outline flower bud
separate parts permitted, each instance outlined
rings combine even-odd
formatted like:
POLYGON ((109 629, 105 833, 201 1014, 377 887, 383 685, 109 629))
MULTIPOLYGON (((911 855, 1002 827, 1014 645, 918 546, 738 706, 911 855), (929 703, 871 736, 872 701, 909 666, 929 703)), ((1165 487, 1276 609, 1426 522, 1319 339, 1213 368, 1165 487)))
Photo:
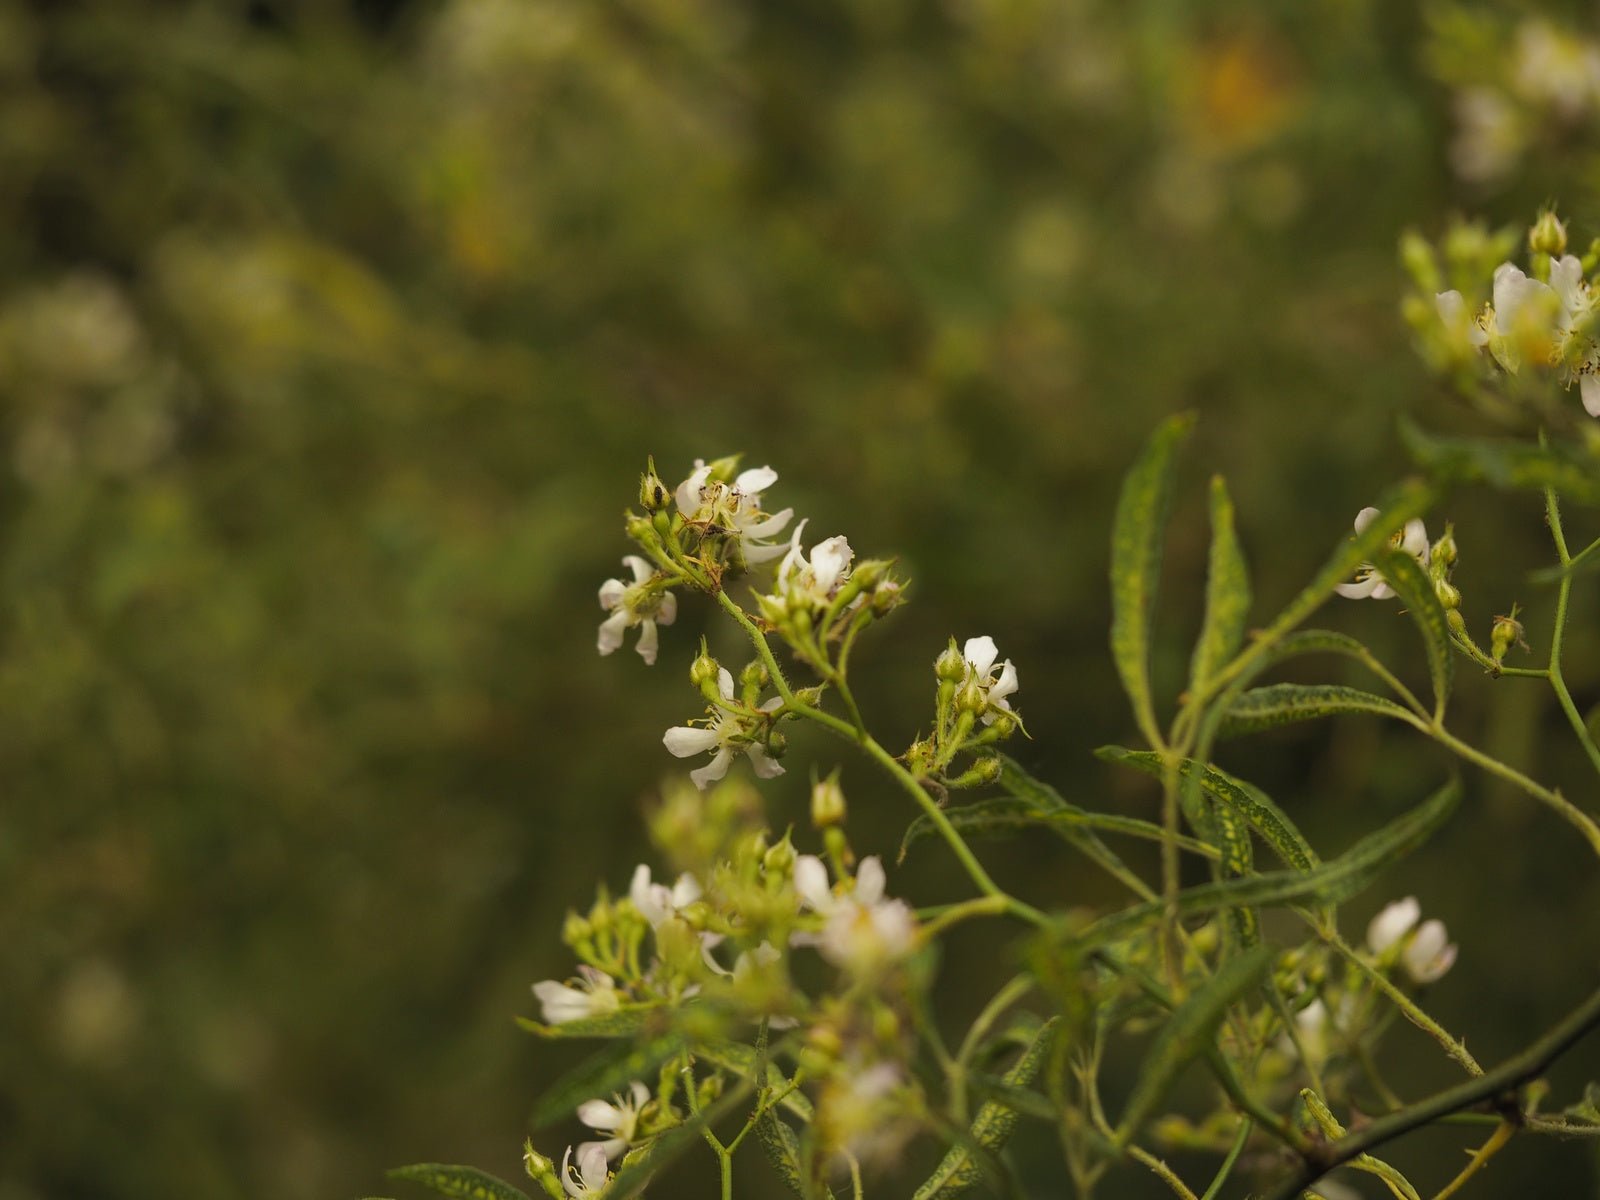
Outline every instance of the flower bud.
POLYGON ((1516 618, 1516 609, 1514 605, 1511 616, 1495 616, 1491 633, 1491 659, 1498 666, 1513 645, 1525 645, 1522 625, 1516 618))
POLYGON ((819 685, 805 688, 795 689, 793 693, 795 698, 799 703, 814 708, 820 704, 824 691, 819 685))
POLYGON ((955 702, 958 711, 976 716, 981 714, 988 708, 988 700, 984 690, 974 676, 956 694, 955 702))
POLYGON ((768 848, 763 856, 763 866, 770 875, 783 876, 792 871, 795 858, 794 849, 787 835, 783 839, 768 848))
POLYGON ((1402 236, 1400 244, 1400 254, 1402 265, 1422 292, 1435 293, 1442 290, 1443 282, 1432 246, 1416 230, 1407 230, 1402 236))
POLYGON ((844 822, 847 814, 845 797, 838 780, 838 771, 813 784, 811 799, 811 818, 815 829, 824 829, 844 822))
POLYGON ((1465 619, 1457 608, 1446 609, 1447 625, 1452 633, 1461 638, 1467 638, 1465 619))
POLYGON ((585 918, 575 911, 569 909, 564 922, 562 936, 563 943, 569 946, 576 946, 592 937, 593 929, 591 925, 585 918))
POLYGON ((766 686, 770 680, 770 675, 765 665, 758 660, 754 660, 747 664, 741 672, 740 679, 741 689, 746 692, 758 692, 766 686))
POLYGON ((527 1174, 550 1196, 558 1200, 564 1200, 566 1193, 561 1184, 554 1162, 534 1149, 531 1140, 525 1140, 523 1160, 527 1174))
POLYGON ((701 651, 690 666, 690 683, 712 700, 719 698, 718 684, 720 669, 718 661, 709 655, 703 641, 701 651))
POLYGON ((1458 556, 1458 548, 1453 533, 1453 524, 1447 524, 1441 537, 1434 542, 1429 555, 1430 565, 1435 571, 1446 571, 1456 564, 1458 556))
POLYGON ((905 601, 904 588, 900 582, 892 578, 881 581, 873 590, 871 596, 871 607, 874 614, 883 617, 905 601))
POLYGON ((1462 598, 1459 589, 1444 579, 1437 579, 1434 585, 1437 596, 1442 606, 1448 611, 1458 610, 1462 598))
POLYGON ((787 738, 779 731, 773 730, 766 737, 765 748, 773 758, 782 758, 787 752, 787 738))
POLYGON ((646 512, 652 513, 666 509, 672 494, 656 472, 652 457, 648 462, 646 473, 641 476, 640 493, 640 503, 646 512))
POLYGON ((942 681, 960 683, 966 676, 966 661, 952 638, 947 649, 936 658, 935 669, 936 677, 942 681))
POLYGON ((947 785, 953 789, 961 789, 988 785, 998 780, 1004 770, 1000 757, 991 755, 977 760, 969 769, 953 779, 947 780, 947 785))
POLYGON ((1565 253, 1567 246, 1567 234, 1564 224, 1558 219, 1553 211, 1548 210, 1541 213, 1530 230, 1528 240, 1529 249, 1534 253, 1558 258, 1565 253))

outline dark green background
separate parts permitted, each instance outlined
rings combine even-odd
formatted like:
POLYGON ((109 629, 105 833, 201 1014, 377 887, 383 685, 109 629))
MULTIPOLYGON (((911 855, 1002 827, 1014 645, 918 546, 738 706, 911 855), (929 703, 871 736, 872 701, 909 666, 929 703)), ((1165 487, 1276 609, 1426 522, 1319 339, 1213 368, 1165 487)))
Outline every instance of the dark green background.
MULTIPOLYGON (((1466 187, 1450 174, 1451 79, 1478 68, 1429 51, 1442 10, 1394 0, 1186 3, 1151 0, 807 0, 454 0, 448 3, 156 3, 151 0, 0 0, 0 1072, 0 1199, 349 1197, 385 1190, 384 1167, 420 1159, 474 1162, 514 1178, 532 1100, 574 1057, 515 1031, 532 980, 567 972, 559 917, 645 856, 640 815, 672 763, 659 734, 699 709, 684 675, 708 611, 687 601, 656 666, 594 656, 595 589, 627 549, 618 526, 648 452, 675 484, 693 460, 740 450, 783 475, 770 497, 870 555, 900 554, 915 600, 860 656, 860 698, 889 744, 905 743, 931 711, 931 661, 947 637, 989 632, 1018 666, 1032 740, 1018 753, 1081 804, 1148 816, 1150 789, 1093 762, 1093 746, 1134 736, 1106 654, 1106 534, 1120 473, 1159 418, 1186 407, 1202 417, 1175 519, 1158 673, 1168 700, 1181 681, 1204 568, 1204 475, 1229 475, 1264 617, 1287 598, 1404 462, 1392 431, 1403 410, 1438 428, 1465 425, 1407 346, 1394 244, 1408 224, 1436 234, 1453 211, 1518 221, 1554 197, 1584 240, 1599 230, 1593 128, 1580 123, 1541 138, 1512 182, 1466 187)), ((1487 1062, 1517 1049, 1596 984, 1600 886, 1587 855, 1542 810, 1475 777, 1450 829, 1350 908, 1352 937, 1382 900, 1414 891, 1463 943, 1435 1010, 1487 1062)), ((1448 766, 1411 736, 1352 720, 1226 748, 1223 762, 1267 785, 1328 853, 1427 794, 1448 766)), ((1547 646, 1549 596, 1524 578, 1549 559, 1535 502, 1468 493, 1451 499, 1473 629, 1522 599, 1534 648, 1547 646)), ((1539 688, 1463 673, 1456 727, 1594 808, 1596 788, 1539 688)), ((1518 1141, 1476 1195, 1597 1194, 1593 1151, 1518 1141)), ((998 873, 1040 904, 1121 902, 1083 863, 1025 845, 984 851, 998 873)), ((910 813, 857 759, 844 765, 857 848, 889 851, 910 813)), ((973 1012, 996 952, 991 932, 954 938, 939 1001, 953 1021, 973 1012)), ((1393 605, 1351 602, 1326 615, 1422 677, 1419 648, 1393 605)), ((1600 701, 1594 582, 1576 591, 1569 678, 1586 711, 1600 701)), ((804 821, 804 778, 837 748, 797 735, 787 778, 768 788, 773 822, 804 821)), ((1438 1051, 1401 1026, 1393 1080, 1411 1095, 1453 1079, 1438 1051)), ((954 865, 930 843, 892 885, 924 902, 959 894, 954 865)), ((1437 1188, 1460 1161, 1456 1136, 1423 1134, 1394 1155, 1437 1188)), ((1559 1103, 1600 1070, 1593 1041, 1557 1073, 1559 1103)), ((1038 1196, 1059 1194, 1047 1143, 1020 1151, 1038 1196)), ((753 1162, 740 1194, 775 1195, 776 1181, 753 1162)), ((1598 533, 1593 513, 1573 513, 1575 541, 1598 533)))

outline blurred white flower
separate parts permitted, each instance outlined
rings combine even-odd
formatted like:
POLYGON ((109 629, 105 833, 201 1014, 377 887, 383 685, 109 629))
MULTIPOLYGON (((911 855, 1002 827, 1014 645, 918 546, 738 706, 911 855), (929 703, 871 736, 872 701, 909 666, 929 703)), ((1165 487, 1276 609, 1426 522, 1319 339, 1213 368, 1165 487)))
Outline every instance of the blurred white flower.
POLYGON ((814 944, 826 959, 857 974, 870 974, 906 956, 915 947, 916 918, 904 901, 884 897, 886 875, 880 859, 875 856, 864 858, 857 869, 852 892, 840 896, 830 887, 827 868, 819 857, 811 855, 797 856, 794 867, 794 886, 803 904, 826 919, 820 934, 798 933, 792 939, 799 945, 814 944))
POLYGON ((561 1182, 569 1197, 580 1200, 585 1197, 598 1197, 609 1183, 610 1175, 604 1143, 588 1142, 580 1145, 578 1149, 578 1161, 575 1167, 570 1163, 574 1149, 569 1145, 563 1157, 561 1172, 561 1182))
POLYGON ((577 1110, 578 1118, 593 1130, 611 1135, 602 1141, 581 1143, 578 1149, 579 1163, 583 1163, 586 1151, 595 1146, 600 1147, 607 1160, 615 1160, 633 1143, 640 1112, 650 1099, 650 1091, 642 1081, 634 1080, 629 1085, 629 1095, 615 1094, 612 1102, 593 1100, 582 1103, 577 1110))
POLYGON ((1410 932, 1421 918, 1421 906, 1415 897, 1409 896, 1386 905, 1369 923, 1367 934, 1368 946, 1375 955, 1381 956, 1410 932))
POLYGON ((615 989, 615 981, 607 974, 587 965, 579 965, 577 987, 549 979, 533 984, 533 993, 542 1005, 544 1021, 550 1025, 606 1014, 617 1010, 621 1001, 615 989))
POLYGON ((987 635, 966 640, 963 649, 963 656, 969 668, 968 681, 977 685, 986 701, 982 719, 985 724, 992 724, 998 717, 998 710, 1013 712, 1008 697, 1018 690, 1019 684, 1016 670, 1009 658, 1002 663, 997 678, 994 672, 998 651, 995 641, 987 635))
POLYGON ((1505 96, 1491 88, 1476 87, 1460 90, 1453 99, 1458 132, 1450 147, 1449 159, 1457 175, 1470 182, 1483 183, 1503 177, 1514 168, 1528 140, 1523 121, 1517 109, 1505 96))
POLYGON ((601 586, 598 594, 601 607, 611 614, 599 626, 597 649, 602 656, 612 654, 622 643, 625 630, 635 625, 641 628, 636 650, 647 664, 654 665, 658 651, 658 624, 672 624, 676 616, 676 599, 673 594, 646 587, 654 572, 648 562, 639 556, 629 555, 622 560, 635 576, 631 586, 616 578, 607 579, 601 586))
POLYGON ((641 863, 636 869, 630 883, 630 898, 634 906, 654 928, 700 898, 703 888, 690 873, 683 873, 671 888, 653 882, 650 867, 641 863))
POLYGON ((783 543, 772 544, 769 539, 779 534, 793 516, 792 507, 771 515, 762 510, 762 494, 776 482, 778 474, 767 465, 738 473, 731 485, 711 478, 713 466, 697 459, 694 471, 675 491, 676 506, 686 521, 726 533, 734 538, 745 562, 752 565, 768 561, 785 553, 783 543))
POLYGON ((807 557, 802 550, 801 537, 807 521, 802 520, 793 532, 789 549, 776 570, 774 592, 771 598, 790 610, 823 606, 831 599, 835 589, 848 575, 855 554, 844 535, 836 535, 815 545, 807 557))
POLYGON ((1548 106, 1563 119, 1572 120, 1594 105, 1600 94, 1600 49, 1592 42, 1559 30, 1546 20, 1526 21, 1518 28, 1514 50, 1511 80, 1514 91, 1527 100, 1548 106))
MULTIPOLYGON (((664 735, 663 744, 676 757, 688 757, 711 750, 715 751, 712 760, 704 767, 691 771, 690 778, 701 789, 725 776, 736 749, 746 753, 757 776, 761 778, 771 778, 783 773, 784 769, 753 736, 759 721, 719 707, 705 726, 688 725, 670 728, 664 735)), ((719 694, 729 705, 735 701, 734 682, 727 668, 718 668, 719 694)), ((774 697, 761 706, 762 711, 771 711, 781 706, 782 698, 774 697)))
POLYGON ((1433 918, 1418 926, 1422 908, 1415 897, 1407 897, 1386 906, 1369 924, 1367 935, 1368 946, 1376 957, 1393 961, 1397 959, 1414 982, 1421 984, 1433 982, 1449 971, 1457 956, 1457 946, 1449 942, 1445 924, 1433 918))
MULTIPOLYGON (((1364 564, 1353 583, 1336 585, 1337 594, 1349 598, 1363 598, 1386 599, 1396 594, 1372 564, 1364 564)), ((1391 536, 1391 545, 1414 557, 1426 568, 1430 545, 1422 519, 1412 519, 1406 523, 1404 529, 1391 536)), ((1379 509, 1367 506, 1359 512, 1353 525, 1357 533, 1363 532, 1379 514, 1379 509)))

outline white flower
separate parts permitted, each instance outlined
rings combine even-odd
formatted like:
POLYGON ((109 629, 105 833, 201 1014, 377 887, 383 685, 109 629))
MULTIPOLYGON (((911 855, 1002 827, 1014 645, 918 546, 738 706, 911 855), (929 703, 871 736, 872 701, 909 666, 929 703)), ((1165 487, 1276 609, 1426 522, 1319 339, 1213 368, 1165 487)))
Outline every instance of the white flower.
POLYGON ((826 605, 836 589, 848 576, 854 553, 845 536, 837 535, 814 545, 808 557, 803 553, 801 539, 806 522, 802 520, 793 532, 789 549, 776 570, 773 600, 792 609, 811 608, 826 605))
POLYGON ((991 724, 999 717, 995 709, 1012 712, 1008 697, 1019 689, 1018 675, 1011 661, 1007 658, 1001 666, 998 677, 994 676, 995 661, 998 655, 996 643, 987 635, 966 640, 963 649, 963 656, 969 668, 968 680, 976 682, 987 703, 982 719, 985 724, 991 724))
POLYGON ((533 993, 543 1006, 543 1021, 553 1025, 594 1016, 604 1015, 617 1010, 620 1002, 613 979, 607 974, 587 965, 580 965, 577 987, 551 980, 541 981, 533 985, 533 993))
POLYGON ((1454 97, 1454 106, 1458 130, 1449 152, 1452 167, 1461 178, 1474 182, 1484 182, 1504 176, 1515 166, 1527 142, 1527 132, 1518 109, 1502 94, 1490 88, 1477 87, 1460 90, 1454 97))
POLYGON ((794 886, 803 904, 826 919, 821 934, 794 934, 796 944, 814 944, 830 962, 859 974, 868 974, 909 954, 916 944, 916 920, 910 908, 901 900, 884 898, 886 878, 882 863, 875 855, 862 860, 857 870, 852 893, 837 896, 829 885, 827 867, 814 855, 797 856, 794 867, 794 886))
POLYGON ((786 552, 783 544, 771 544, 769 539, 779 534, 793 516, 792 507, 768 515, 761 507, 762 494, 776 482, 778 474, 768 466, 748 469, 738 474, 731 485, 710 478, 713 466, 697 459, 695 469, 674 492, 677 506, 685 521, 728 533, 734 538, 745 562, 750 565, 768 561, 786 552))
MULTIPOLYGON (((1354 583, 1337 585, 1335 589, 1339 595, 1349 598, 1363 598, 1386 599, 1396 594, 1372 564, 1365 564, 1359 572, 1354 583)), ((1391 545, 1414 557, 1426 568, 1430 545, 1422 519, 1414 518, 1406 523, 1404 529, 1391 537, 1391 545)), ((1357 533, 1363 532, 1379 514, 1379 509, 1367 506, 1359 512, 1353 525, 1357 533)))
POLYGON ((636 1080, 629 1084, 630 1094, 626 1097, 620 1094, 613 1095, 614 1103, 598 1100, 586 1101, 577 1108, 578 1118, 593 1130, 611 1135, 603 1141, 582 1143, 578 1148, 579 1162, 583 1163, 586 1151, 591 1147, 598 1146, 609 1161, 620 1156, 634 1140, 640 1112, 650 1099, 650 1091, 643 1082, 636 1080))
POLYGON ((1417 925, 1421 915, 1420 905, 1413 896, 1387 905, 1369 924, 1367 939, 1372 953, 1381 959, 1399 949, 1398 960, 1415 983, 1422 984, 1433 982, 1449 971, 1457 956, 1457 946, 1449 942, 1445 924, 1434 918, 1417 925))
POLYGON ((689 873, 682 873, 672 888, 652 882, 652 873, 647 864, 640 864, 636 869, 630 884, 630 897, 636 910, 655 928, 670 916, 675 915, 701 897, 702 889, 698 881, 689 873))
POLYGON ((1573 120, 1595 104, 1600 85, 1600 52, 1592 42, 1564 33, 1544 20, 1524 22, 1517 31, 1511 82, 1515 91, 1528 100, 1549 105, 1562 119, 1573 120))
POLYGON ((576 1167, 569 1164, 574 1150, 570 1145, 564 1154, 561 1171, 561 1179, 563 1187, 569 1196, 576 1200, 600 1195, 608 1184, 610 1177, 604 1143, 588 1142, 578 1146, 578 1161, 576 1167))
POLYGON ((904 1069, 894 1062, 882 1061, 868 1064, 858 1060, 841 1063, 818 1096, 816 1121, 823 1143, 830 1149, 858 1159, 881 1160, 893 1157, 916 1128, 906 1117, 906 1102, 900 1097, 907 1083, 904 1069))
POLYGON ((676 616, 676 597, 671 593, 645 587, 655 572, 642 557, 630 555, 621 560, 634 574, 634 582, 631 586, 616 578, 608 579, 599 588, 599 601, 602 608, 611 614, 599 626, 597 649, 602 656, 612 654, 622 643, 625 630, 635 625, 641 626, 636 650, 647 664, 654 665, 658 650, 658 624, 672 624, 676 616))
MULTIPOLYGON (((712 760, 704 767, 691 771, 690 778, 701 789, 725 776, 736 749, 746 752, 757 777, 771 778, 784 773, 784 769, 753 736, 758 720, 718 707, 706 726, 682 726, 670 728, 664 735, 663 744, 676 757, 688 757, 710 750, 715 750, 712 760)), ((721 699, 731 704, 735 698, 733 678, 726 668, 719 668, 718 682, 721 699)), ((774 697, 761 706, 762 711, 771 711, 782 705, 782 698, 774 697)))

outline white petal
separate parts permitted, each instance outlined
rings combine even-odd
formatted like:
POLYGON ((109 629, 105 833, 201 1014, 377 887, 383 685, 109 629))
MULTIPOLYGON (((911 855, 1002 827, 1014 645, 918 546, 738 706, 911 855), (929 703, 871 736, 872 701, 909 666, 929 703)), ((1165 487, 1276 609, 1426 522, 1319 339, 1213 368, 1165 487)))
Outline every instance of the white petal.
POLYGON ((719 693, 724 700, 731 702, 734 698, 734 684, 732 676, 728 669, 719 667, 718 680, 719 693))
POLYGON ((1465 322, 1465 303, 1462 295, 1458 290, 1452 289, 1444 292, 1436 293, 1435 299, 1436 309, 1442 321, 1446 326, 1453 327, 1465 322))
POLYGON ((604 581, 598 590, 599 605, 608 612, 616 608, 621 602, 626 591, 626 585, 619 579, 612 578, 604 581))
POLYGON ((626 608, 618 608, 599 625, 596 646, 602 656, 611 654, 622 644, 624 633, 628 626, 630 614, 626 608))
POLYGON ((989 689, 987 694, 991 703, 1001 704, 1004 698, 1016 692, 1019 686, 1018 675, 1010 659, 1004 662, 999 678, 989 689))
POLYGON ((617 1158, 625 1152, 628 1146, 627 1140, 621 1137, 614 1137, 600 1141, 592 1141, 580 1143, 577 1149, 581 1163, 583 1154, 592 1147, 599 1147, 609 1160, 617 1158))
POLYGON ((1408 897, 1388 904, 1369 924, 1367 932, 1367 944, 1373 952, 1381 955, 1410 931, 1421 917, 1421 907, 1415 897, 1408 897))
POLYGON ((578 1119, 589 1127, 599 1132, 611 1132, 617 1129, 623 1119, 623 1114, 611 1103, 601 1100, 591 1100, 580 1104, 577 1110, 578 1119))
POLYGON ((630 883, 629 896, 636 910, 655 928, 668 914, 661 904, 657 894, 661 889, 653 884, 651 871, 647 864, 641 864, 636 868, 630 883))
POLYGON ((605 1187, 609 1176, 605 1146, 600 1143, 588 1143, 579 1147, 578 1156, 578 1170, 586 1189, 597 1192, 605 1187))
POLYGON ((649 1088, 641 1081, 635 1080, 630 1082, 630 1089, 633 1101, 633 1107, 636 1111, 643 1108, 650 1098, 649 1088))
POLYGON ((559 1024, 591 1015, 592 1003, 590 995, 562 983, 551 980, 533 984, 534 995, 541 1002, 543 1020, 548 1024, 559 1024))
POLYGON ((1396 595, 1393 589, 1383 580, 1379 578, 1371 594, 1372 598, 1379 600, 1388 599, 1396 595))
POLYGON ((834 907, 835 899, 829 885, 827 868, 816 855, 799 855, 795 861, 793 871, 794 886, 804 903, 814 911, 825 912, 834 907))
POLYGON ((1569 254, 1558 259, 1550 258, 1549 283, 1559 298, 1569 320, 1584 301, 1582 289, 1583 271, 1579 259, 1569 254))
POLYGON ((768 465, 743 471, 734 479, 734 488, 745 496, 757 496, 772 486, 779 477, 777 472, 768 465))
POLYGON ((1376 573, 1372 573, 1353 583, 1336 585, 1335 590, 1342 597, 1357 599, 1371 597, 1381 584, 1381 579, 1376 573))
POLYGON ((986 676, 998 655, 998 651, 993 638, 986 635, 966 640, 963 649, 963 656, 980 676, 986 676))
POLYGON ((756 743, 749 743, 745 749, 756 775, 760 778, 769 779, 785 773, 784 767, 761 746, 756 743))
POLYGON ((644 558, 634 555, 627 555, 622 560, 623 564, 631 570, 635 578, 635 583, 642 583, 653 575, 654 569, 644 558))
POLYGON ((1593 417, 1600 418, 1600 375, 1589 373, 1580 377, 1580 389, 1583 406, 1588 414, 1593 417))
POLYGON ((796 527, 792 534, 788 550, 777 569, 777 578, 786 580, 800 565, 803 560, 803 553, 801 541, 802 534, 808 519, 803 519, 796 527))
POLYGON ((1411 942, 1403 952, 1402 957, 1407 970, 1418 983, 1431 982, 1441 977, 1449 970, 1455 959, 1457 948, 1448 943, 1448 934, 1443 922, 1432 918, 1420 926, 1411 942))
POLYGON ((1405 524, 1401 548, 1407 553, 1420 559, 1425 557, 1429 550, 1429 541, 1423 520, 1419 518, 1413 518, 1405 524))
POLYGON ((701 505, 701 491, 712 469, 706 464, 697 467, 685 481, 676 489, 675 500, 679 511, 687 518, 693 518, 701 505))
POLYGON ((744 543, 742 549, 742 553, 747 564, 753 566, 763 564, 781 556, 786 552, 786 548, 783 544, 763 545, 755 545, 744 543))
POLYGON ((647 665, 654 665, 658 656, 659 644, 659 635, 655 619, 646 618, 640 622, 641 630, 637 645, 637 652, 647 665))
POLYGON ((836 535, 814 547, 809 557, 818 589, 824 593, 830 592, 847 571, 855 555, 844 535, 836 535))
MULTIPOLYGON (((740 537, 746 541, 755 540, 764 540, 777 534, 785 527, 793 516, 793 508, 787 508, 760 520, 739 525, 740 537)), ((769 547, 758 547, 764 550, 769 547)))
POLYGON ((673 887, 670 894, 671 903, 675 909, 681 909, 701 898, 702 892, 701 886, 692 874, 685 872, 678 878, 673 887))
POLYGON ((732 752, 727 746, 723 746, 706 766, 690 772, 690 777, 695 786, 703 790, 709 783, 722 779, 726 774, 732 758, 732 752))
POLYGON ((720 740, 719 732, 714 728, 683 726, 671 728, 664 733, 663 743, 670 753, 677 757, 687 757, 707 751, 718 745, 720 740))
POLYGON ((700 938, 700 949, 702 961, 714 974, 724 977, 728 977, 732 975, 731 971, 720 964, 713 956, 711 952, 723 939, 723 935, 707 933, 701 933, 700 938))
POLYGON ((1357 515, 1354 522, 1354 528, 1357 533, 1363 532, 1379 514, 1379 510, 1374 507, 1364 507, 1357 515))
POLYGON ((859 903, 868 906, 874 905, 883 897, 886 881, 886 873, 878 856, 868 856, 862 860, 857 869, 854 897, 859 903))
POLYGON ((658 603, 658 607, 654 618, 657 623, 663 625, 669 625, 674 623, 677 613, 677 603, 675 594, 667 592, 661 595, 658 603))
POLYGON ((573 1183, 569 1164, 573 1151, 573 1147, 569 1145, 564 1153, 560 1173, 561 1182, 569 1197, 580 1200, 586 1190, 582 1183, 573 1183))

